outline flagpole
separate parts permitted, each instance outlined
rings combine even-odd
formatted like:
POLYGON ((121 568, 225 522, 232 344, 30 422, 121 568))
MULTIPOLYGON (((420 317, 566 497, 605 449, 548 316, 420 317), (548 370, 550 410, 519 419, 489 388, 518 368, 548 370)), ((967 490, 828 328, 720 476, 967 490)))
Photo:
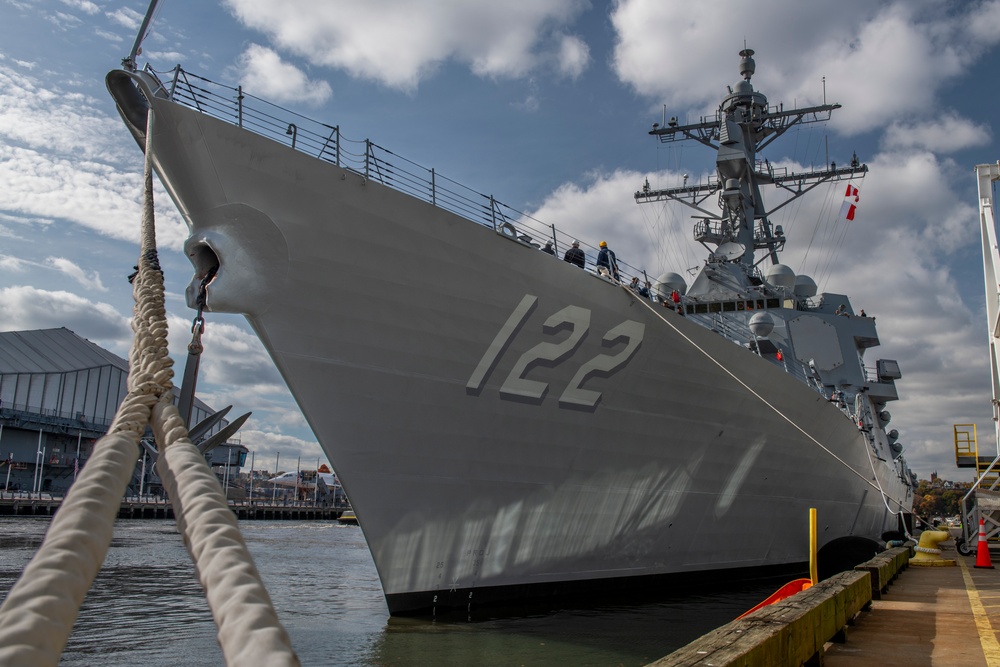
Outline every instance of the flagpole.
POLYGON ((31 493, 33 496, 36 492, 36 488, 38 485, 38 481, 39 463, 41 452, 42 429, 39 429, 39 433, 38 442, 36 446, 36 464, 33 473, 33 481, 31 493))
MULTIPOLYGON (((276 503, 276 491, 277 485, 272 483, 272 505, 276 503)), ((276 476, 278 473, 278 464, 280 460, 280 450, 276 456, 276 462, 274 474, 276 476)))
POLYGON ((227 505, 228 503, 228 491, 229 471, 231 460, 232 448, 226 445, 227 449, 227 457, 226 466, 224 470, 223 484, 227 505))
POLYGON ((297 461, 295 495, 294 501, 296 502, 298 501, 299 483, 300 470, 301 458, 300 454, 297 461))
POLYGON ((316 474, 315 481, 314 494, 313 505, 315 506, 317 502, 318 496, 318 489, 320 477, 319 468, 319 457, 317 457, 316 474))
POLYGON ((251 467, 250 472, 249 495, 249 501, 252 505, 253 495, 254 470, 255 456, 255 452, 251 451, 251 467))
POLYGON ((44 469, 44 463, 47 447, 42 447, 41 458, 39 469, 38 483, 38 487, 37 494, 40 500, 43 483, 44 469))
POLYGON ((78 431, 78 439, 76 451, 76 459, 74 465, 74 482, 76 479, 78 474, 79 466, 79 462, 80 450, 82 435, 82 431, 78 431))

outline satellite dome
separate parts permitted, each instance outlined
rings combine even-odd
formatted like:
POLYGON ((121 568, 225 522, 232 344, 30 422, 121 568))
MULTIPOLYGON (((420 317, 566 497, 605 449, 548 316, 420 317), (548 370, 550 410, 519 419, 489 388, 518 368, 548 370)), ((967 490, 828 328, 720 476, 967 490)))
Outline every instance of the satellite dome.
POLYGON ((761 338, 766 338, 773 331, 774 325, 774 320, 767 312, 759 311, 753 315, 749 321, 749 327, 754 336, 761 338))
POLYGON ((662 299, 668 298, 674 289, 681 295, 685 295, 687 290, 687 285, 682 276, 674 272, 667 272, 660 275, 654 282, 653 289, 657 296, 662 299))
POLYGON ((782 264, 775 264, 769 267, 765 275, 765 280, 771 285, 777 287, 782 287, 791 290, 795 287, 795 272, 789 267, 782 264))
POLYGON ((794 295, 801 297, 812 297, 816 295, 817 291, 817 286, 814 280, 810 277, 806 275, 799 275, 795 277, 794 286, 794 295))

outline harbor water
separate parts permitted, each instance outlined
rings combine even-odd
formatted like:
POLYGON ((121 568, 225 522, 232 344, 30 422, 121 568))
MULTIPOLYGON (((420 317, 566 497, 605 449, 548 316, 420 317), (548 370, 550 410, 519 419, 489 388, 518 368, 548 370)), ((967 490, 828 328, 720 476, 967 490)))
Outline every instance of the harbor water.
MULTIPOLYGON (((637 666, 649 663, 734 618, 776 589, 775 581, 750 583, 738 587, 643 604, 589 607, 504 618, 463 619, 443 621, 389 618, 375 568, 359 527, 321 522, 243 521, 239 526, 303 665, 353 665, 387 667, 470 665, 546 666, 550 665, 637 666)), ((188 555, 172 520, 119 520, 105 564, 87 596, 62 658, 61 665, 141 665, 148 667, 177 664, 215 666, 224 662, 215 638, 215 627, 188 555)), ((0 596, 5 596, 45 536, 50 521, 39 517, 0 517, 0 596)))

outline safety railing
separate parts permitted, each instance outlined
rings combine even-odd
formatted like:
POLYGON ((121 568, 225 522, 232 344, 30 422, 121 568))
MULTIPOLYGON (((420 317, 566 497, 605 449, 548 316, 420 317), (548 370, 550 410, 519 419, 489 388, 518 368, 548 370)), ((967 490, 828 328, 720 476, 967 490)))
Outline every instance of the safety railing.
MULTIPOLYGON (((424 167, 370 140, 352 140, 343 136, 338 126, 320 122, 247 93, 241 86, 233 88, 186 71, 179 66, 167 72, 156 72, 147 66, 145 72, 155 78, 159 86, 155 92, 175 102, 260 135, 446 210, 478 224, 491 228, 525 244, 540 247, 551 240, 557 256, 561 257, 577 238, 540 221, 526 213, 442 175, 433 168, 424 167)), ((649 278, 645 272, 618 259, 620 272, 627 280, 636 275, 642 280, 649 278)), ((588 262, 593 262, 598 251, 594 245, 580 241, 588 254, 588 262)))

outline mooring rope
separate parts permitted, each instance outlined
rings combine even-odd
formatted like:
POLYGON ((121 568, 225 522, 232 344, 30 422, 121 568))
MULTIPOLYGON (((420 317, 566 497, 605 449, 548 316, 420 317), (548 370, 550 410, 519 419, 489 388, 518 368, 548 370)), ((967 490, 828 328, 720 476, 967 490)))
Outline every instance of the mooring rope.
POLYGON ((152 192, 152 157, 153 113, 148 115, 140 260, 133 282, 134 309, 132 324, 135 336, 129 356, 128 391, 107 434, 95 443, 94 452, 55 515, 43 543, 0 607, 0 665, 56 666, 76 620, 80 606, 108 551, 122 496, 134 471, 139 441, 147 425, 151 425, 159 451, 156 467, 168 492, 182 537, 193 559, 218 629, 218 640, 228 664, 300 665, 287 633, 281 625, 218 482, 203 456, 190 441, 186 427, 173 403, 172 362, 168 355, 163 279, 156 253, 152 192))

